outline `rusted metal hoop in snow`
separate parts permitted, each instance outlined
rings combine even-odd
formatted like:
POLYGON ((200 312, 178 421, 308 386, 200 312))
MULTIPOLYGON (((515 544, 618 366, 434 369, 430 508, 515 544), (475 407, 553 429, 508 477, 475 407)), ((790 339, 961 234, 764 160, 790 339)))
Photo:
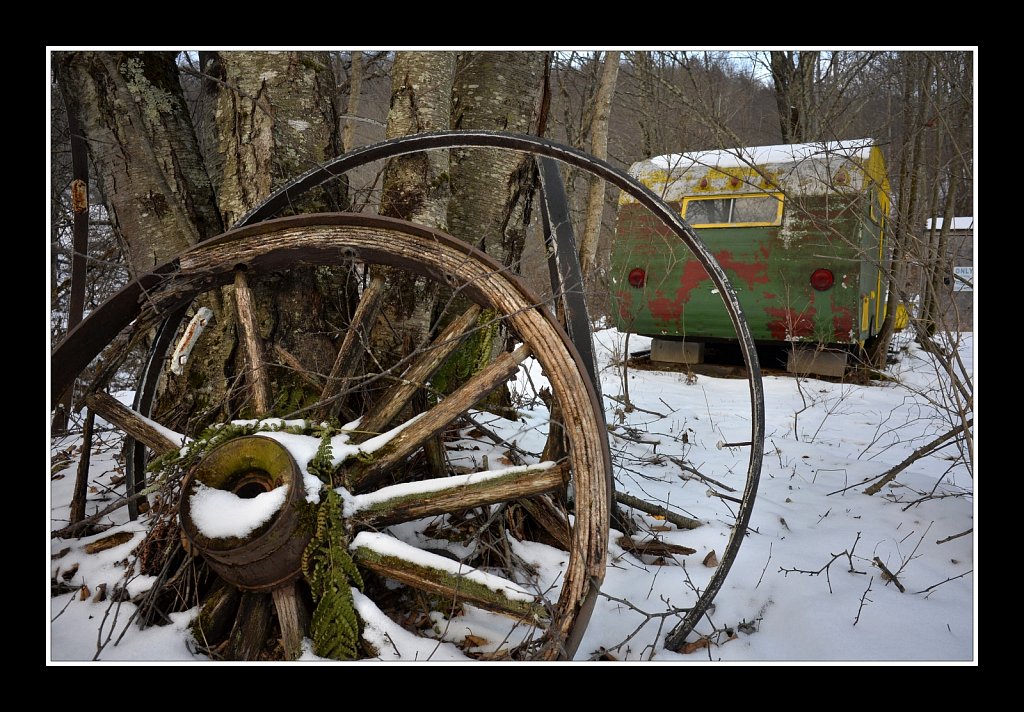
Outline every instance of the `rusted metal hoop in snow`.
MULTIPOLYGON (((242 218, 238 226, 255 223, 277 214, 310 189, 370 162, 421 151, 454 148, 494 148, 512 150, 553 158, 601 178, 621 189, 650 210, 682 241, 704 268, 718 291, 733 325, 747 369, 751 406, 751 441, 746 482, 734 526, 718 567, 705 590, 681 624, 670 633, 666 644, 676 649, 704 614, 720 588, 738 552, 749 523, 760 474, 764 448, 764 391, 754 342, 737 297, 724 272, 698 235, 676 212, 649 189, 620 169, 578 150, 538 137, 500 132, 456 131, 419 134, 390 140, 357 149, 304 174, 272 195, 242 218)), ((143 372, 137 392, 136 409, 148 415, 153 402, 159 362, 166 352, 185 313, 184 308, 165 321, 143 372)), ((139 446, 130 461, 139 472, 144 462, 144 454, 139 446)))

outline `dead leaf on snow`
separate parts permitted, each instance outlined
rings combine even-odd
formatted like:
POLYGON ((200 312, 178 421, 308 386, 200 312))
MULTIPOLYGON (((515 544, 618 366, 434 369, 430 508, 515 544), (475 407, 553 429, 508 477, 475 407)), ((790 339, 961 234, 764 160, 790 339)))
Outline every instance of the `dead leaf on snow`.
POLYGON ((464 639, 464 647, 468 648, 471 647, 480 647, 487 644, 489 642, 487 640, 481 637, 473 635, 467 635, 464 639))
POLYGON ((719 563, 716 553, 713 549, 706 556, 703 560, 704 566, 711 568, 717 567, 719 563))
POLYGON ((83 584, 80 590, 79 600, 84 601, 88 599, 91 595, 91 592, 88 586, 83 584))
POLYGON ((708 648, 710 643, 709 638, 702 637, 696 641, 684 644, 680 650, 681 654, 690 654, 699 650, 708 648))
POLYGON ((100 552, 120 545, 132 539, 135 534, 131 532, 118 532, 90 543, 83 547, 84 551, 89 554, 95 554, 100 552))

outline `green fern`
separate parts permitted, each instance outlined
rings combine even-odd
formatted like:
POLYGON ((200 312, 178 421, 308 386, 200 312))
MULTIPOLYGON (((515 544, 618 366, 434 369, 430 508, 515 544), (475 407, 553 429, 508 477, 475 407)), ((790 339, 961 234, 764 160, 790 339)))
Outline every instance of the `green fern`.
POLYGON ((321 430, 321 442, 314 456, 307 464, 307 470, 322 481, 330 486, 332 482, 333 468, 332 462, 333 456, 333 450, 331 440, 334 433, 334 429, 330 427, 323 427, 321 430))
POLYGON ((348 536, 342 524, 342 499, 333 489, 328 488, 317 514, 315 532, 302 557, 302 571, 310 585, 316 608, 310 621, 314 653, 319 656, 340 660, 351 660, 357 658, 360 633, 360 624, 355 608, 351 589, 353 585, 362 591, 363 582, 357 567, 347 550, 348 536))

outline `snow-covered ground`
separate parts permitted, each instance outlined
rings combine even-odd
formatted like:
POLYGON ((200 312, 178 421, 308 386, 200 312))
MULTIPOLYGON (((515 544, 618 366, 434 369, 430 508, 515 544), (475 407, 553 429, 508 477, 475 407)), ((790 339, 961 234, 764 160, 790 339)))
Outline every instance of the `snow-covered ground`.
MULTIPOLYGON (((743 491, 748 448, 721 444, 749 441, 750 415, 747 381, 629 369, 628 390, 634 411, 622 406, 621 334, 607 329, 596 334, 618 489, 652 502, 661 502, 706 524, 694 530, 680 530, 639 512, 634 517, 664 541, 697 549, 697 553, 667 561, 641 560, 623 551, 613 530, 610 543, 611 559, 601 594, 576 659, 603 654, 620 660, 707 661, 976 661, 975 533, 944 541, 975 526, 974 480, 963 464, 951 460, 952 447, 919 460, 875 497, 850 486, 879 475, 952 426, 941 399, 945 388, 931 358, 911 343, 891 372, 897 382, 866 386, 784 377, 765 377, 767 428, 764 465, 749 530, 734 566, 709 613, 688 640, 706 639, 684 654, 665 650, 664 637, 679 618, 670 610, 690 606, 713 572, 703 563, 710 552, 721 555, 730 532, 732 502, 708 494, 729 487, 743 491), (884 579, 875 557, 898 577, 906 592, 884 579), (680 468, 680 461, 719 483, 712 486, 680 468)), ((89 538, 48 540, 50 577, 90 591, 84 601, 80 589, 51 598, 48 622, 49 660, 86 662, 98 654, 101 660, 204 660, 192 651, 186 626, 196 611, 175 614, 173 624, 141 630, 124 624, 134 607, 91 600, 102 583, 110 593, 121 580, 124 561, 143 537, 144 523, 127 521, 123 510, 110 519, 119 527, 89 538), (87 545, 118 530, 133 534, 126 542, 100 553, 86 554, 87 545)), ((383 617, 369 599, 357 594, 355 604, 382 659, 465 660, 457 644, 497 636, 491 615, 466 606, 464 616, 438 622, 447 642, 415 637, 383 617)), ((92 459, 90 513, 117 491, 116 443, 109 432, 92 459)), ((77 456, 52 473, 49 511, 53 529, 66 524, 77 456)), ((515 553, 537 568, 539 582, 555 586, 564 555, 540 543, 517 543, 515 553)), ((967 373, 973 373, 972 337, 966 334, 958 345, 967 373)), ((392 527, 393 536, 413 540, 418 534, 415 525, 392 527)), ((138 576, 127 584, 130 595, 146 589, 151 579, 138 576)), ((75 439, 53 441, 53 456, 74 446, 75 439)), ((632 336, 630 350, 643 349, 646 340, 632 336)), ((532 414, 525 412, 518 428, 529 429, 532 414)), ((500 469, 496 450, 488 468, 500 469)), ((490 427, 499 431, 510 426, 494 421, 490 427)))

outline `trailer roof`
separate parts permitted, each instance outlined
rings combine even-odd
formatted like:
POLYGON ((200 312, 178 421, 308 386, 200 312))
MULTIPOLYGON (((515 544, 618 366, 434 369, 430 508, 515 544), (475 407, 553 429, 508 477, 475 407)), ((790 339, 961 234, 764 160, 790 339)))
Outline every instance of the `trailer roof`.
POLYGON ((798 163, 808 160, 836 157, 866 160, 874 143, 873 139, 857 139, 842 141, 731 148, 727 149, 699 151, 677 154, 669 154, 652 158, 650 162, 659 168, 670 170, 686 170, 694 166, 722 168, 798 163))
MULTIPOLYGON (((851 140, 720 149, 663 155, 632 164, 630 173, 664 200, 679 201, 688 196, 762 193, 776 190, 790 196, 825 195, 866 191, 872 185, 878 185, 886 195, 882 200, 886 211, 889 191, 884 158, 873 138, 851 140)), ((633 200, 622 193, 620 203, 629 203, 633 200)))

